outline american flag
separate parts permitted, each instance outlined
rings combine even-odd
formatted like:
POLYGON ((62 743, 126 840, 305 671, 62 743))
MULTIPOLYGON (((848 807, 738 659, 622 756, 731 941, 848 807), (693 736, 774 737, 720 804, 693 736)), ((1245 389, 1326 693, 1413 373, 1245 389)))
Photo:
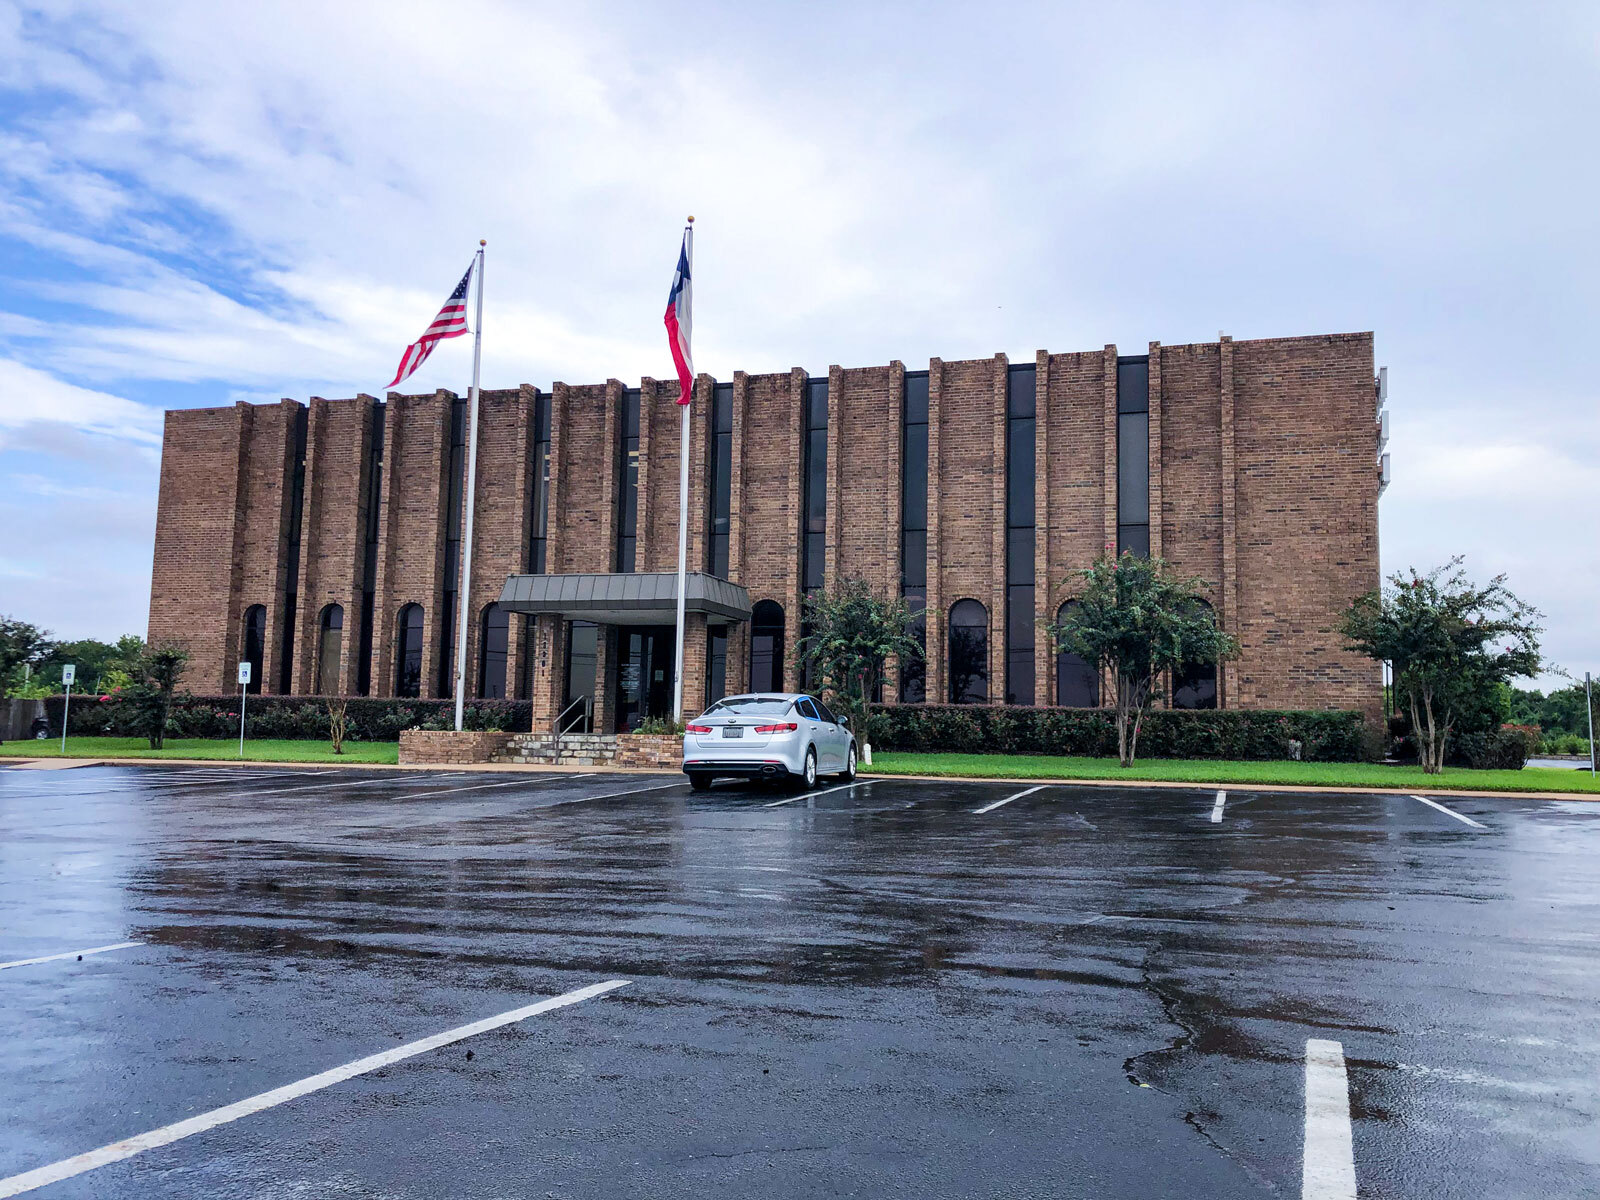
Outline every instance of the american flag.
POLYGON ((423 335, 405 349, 395 376, 386 389, 392 389, 415 372, 430 355, 439 341, 464 335, 469 332, 465 317, 466 299, 473 268, 470 264, 468 270, 423 335))

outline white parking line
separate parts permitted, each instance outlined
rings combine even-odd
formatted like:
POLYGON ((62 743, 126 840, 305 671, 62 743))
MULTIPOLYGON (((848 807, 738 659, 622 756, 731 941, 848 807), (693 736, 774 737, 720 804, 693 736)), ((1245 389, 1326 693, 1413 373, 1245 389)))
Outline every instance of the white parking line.
POLYGON ((1007 797, 971 811, 975 814, 984 814, 999 808, 1015 800, 1042 790, 1046 785, 1039 785, 1024 790, 1007 797))
POLYGON ((0 970, 67 959, 79 958, 137 946, 143 944, 135 941, 126 942, 55 954, 0 963, 0 970))
POLYGON ((1347 1075, 1341 1042, 1310 1038, 1306 1044, 1305 1077, 1305 1119, 1302 1200, 1357 1200, 1347 1075))
POLYGON ((1487 827, 1473 819, 1451 809, 1426 797, 1413 794, 1413 798, 1468 825, 1478 829, 1487 829, 1487 827))
POLYGON ((1217 792, 1214 805, 1210 815, 1210 821, 1213 823, 1219 823, 1223 820, 1223 815, 1226 798, 1226 791, 1220 790, 1217 792))
MULTIPOLYGON (((680 779, 666 783, 593 796, 576 797, 571 800, 560 803, 579 803, 614 798, 629 795, 681 786, 685 782, 680 779)), ((575 779, 588 776, 571 776, 575 779)))
POLYGON ((548 1011, 575 1004, 628 985, 632 981, 616 979, 582 988, 375 1054, 234 1103, 34 1170, 0 1180, 0 1197, 15 1196, 163 1146, 421 1054, 548 1011))
POLYGON ((813 799, 824 795, 858 786, 870 786, 873 780, 863 784, 858 781, 814 792, 810 791, 800 793, 782 800, 762 805, 762 807, 777 807, 791 804, 803 799, 813 799))

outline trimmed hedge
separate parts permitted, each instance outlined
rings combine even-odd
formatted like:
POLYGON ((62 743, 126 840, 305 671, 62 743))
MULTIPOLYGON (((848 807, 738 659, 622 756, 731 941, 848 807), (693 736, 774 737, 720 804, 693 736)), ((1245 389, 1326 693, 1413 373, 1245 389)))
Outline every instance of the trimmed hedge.
MULTIPOLYGON (((441 730, 454 728, 454 700, 352 698, 348 698, 347 720, 349 740, 397 742, 401 731, 410 728, 441 730)), ((327 741, 329 734, 325 696, 250 696, 246 709, 246 737, 327 741)), ((174 700, 166 731, 166 736, 205 738, 237 737, 239 729, 239 696, 200 696, 179 694, 174 700)), ((138 732, 129 706, 117 698, 73 695, 69 734, 88 736, 136 736, 138 732)), ((477 731, 528 731, 532 721, 532 702, 479 700, 467 703, 463 716, 464 729, 477 731)), ((59 736, 63 697, 57 696, 44 701, 52 731, 59 736)))
MULTIPOLYGON (((1012 706, 945 705, 892 705, 873 709, 869 740, 875 750, 1058 755, 1105 757, 1117 755, 1115 710, 1012 706)), ((1145 715, 1137 748, 1139 757, 1266 761, 1290 758, 1289 740, 1299 739, 1304 761, 1351 762, 1364 760, 1366 738, 1363 714, 1351 711, 1295 710, 1273 711, 1153 710, 1145 715)))

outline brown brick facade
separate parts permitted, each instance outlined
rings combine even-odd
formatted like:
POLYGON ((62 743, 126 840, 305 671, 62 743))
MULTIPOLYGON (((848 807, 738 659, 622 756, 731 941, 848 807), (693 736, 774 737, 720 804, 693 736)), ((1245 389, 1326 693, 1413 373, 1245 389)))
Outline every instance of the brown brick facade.
MULTIPOLYGON (((312 691, 320 679, 318 621, 327 604, 341 605, 345 621, 336 672, 341 692, 357 691, 364 591, 375 596, 369 691, 390 696, 396 687, 398 613, 409 602, 424 609, 422 695, 449 695, 453 648, 444 627, 452 394, 390 395, 383 406, 376 571, 366 579, 367 502, 374 465, 372 397, 167 413, 149 635, 187 642, 193 656, 187 685, 198 691, 232 689, 246 609, 260 603, 268 612, 263 690, 281 691, 287 596, 296 595, 289 690, 312 691), (287 573, 300 414, 305 428, 298 573, 287 573)), ((1224 707, 1353 707, 1377 714, 1381 689, 1377 667, 1342 651, 1333 625, 1350 599, 1378 584, 1377 457, 1372 336, 1365 333, 1149 348, 1151 550, 1208 581, 1218 615, 1244 646, 1218 682, 1224 707)), ((929 362, 927 698, 946 698, 946 617, 956 601, 974 599, 988 612, 990 698, 1001 696, 1005 671, 1005 432, 1008 358, 929 362)), ((1117 350, 1036 354, 1035 618, 1046 623, 1070 595, 1069 576, 1117 538, 1117 350)), ((782 607, 789 642, 799 634, 805 403, 807 371, 733 376, 728 578, 782 607)), ((830 369, 825 577, 862 576, 882 591, 899 587, 902 387, 906 366, 830 369)), ((551 387, 549 571, 604 572, 615 568, 625 384, 551 387)), ((528 571, 536 469, 532 428, 539 392, 528 386, 482 393, 467 677, 469 695, 480 691, 481 616, 509 574, 528 571)), ((637 570, 670 570, 676 565, 679 422, 674 385, 640 381, 637 570)), ((564 623, 510 619, 506 692, 535 699, 537 723, 563 706, 564 623)), ((691 412, 690 569, 705 569, 708 554, 713 380, 702 375, 691 412)), ((707 629, 696 620, 687 633, 685 707, 697 708, 705 693, 707 629)), ((1042 632, 1035 639, 1035 703, 1054 702, 1054 656, 1042 632)), ((735 626, 728 639, 728 687, 748 680, 749 631, 735 626)), ((600 659, 616 655, 615 634, 601 638, 600 659)), ((615 704, 604 680, 595 699, 615 704)))

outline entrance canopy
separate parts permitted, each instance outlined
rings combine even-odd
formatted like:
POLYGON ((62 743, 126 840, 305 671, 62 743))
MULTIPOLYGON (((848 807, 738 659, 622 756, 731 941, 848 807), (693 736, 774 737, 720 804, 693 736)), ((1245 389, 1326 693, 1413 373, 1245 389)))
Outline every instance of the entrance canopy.
MULTIPOLYGON (((610 624, 628 625, 675 624, 677 572, 642 573, 513 575, 508 578, 498 603, 509 611, 610 624)), ((685 613, 704 615, 710 625, 749 621, 752 607, 746 588, 705 573, 691 572, 686 575, 685 613)))

